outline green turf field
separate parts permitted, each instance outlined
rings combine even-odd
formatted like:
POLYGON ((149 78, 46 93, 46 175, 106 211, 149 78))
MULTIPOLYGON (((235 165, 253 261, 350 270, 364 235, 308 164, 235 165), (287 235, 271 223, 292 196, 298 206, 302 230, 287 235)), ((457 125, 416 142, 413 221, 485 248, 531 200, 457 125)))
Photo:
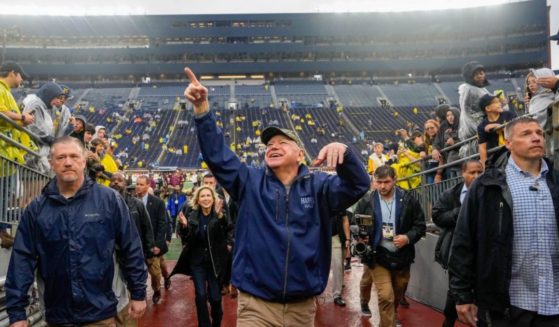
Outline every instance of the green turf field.
POLYGON ((182 246, 180 240, 181 239, 173 238, 171 243, 169 247, 169 251, 165 254, 165 260, 177 260, 180 254, 182 249, 182 246))

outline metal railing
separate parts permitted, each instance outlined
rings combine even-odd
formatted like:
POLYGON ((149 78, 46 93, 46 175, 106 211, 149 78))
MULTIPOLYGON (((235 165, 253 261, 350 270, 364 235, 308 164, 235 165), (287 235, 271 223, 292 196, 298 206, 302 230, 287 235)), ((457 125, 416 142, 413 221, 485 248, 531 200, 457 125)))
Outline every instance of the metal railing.
POLYGON ((447 179, 442 181, 438 183, 426 185, 421 185, 417 187, 410 191, 411 195, 419 201, 427 222, 430 223, 432 222, 432 208, 433 204, 437 201, 443 192, 463 181, 462 177, 454 177, 456 178, 447 179))
MULTIPOLYGON (((51 178, 25 165, 0 155, 0 223, 9 224, 13 227, 9 229, 12 235, 15 233, 15 225, 19 222, 25 208, 34 198, 40 194, 43 187, 51 178)), ((26 309, 28 325, 36 327, 42 327, 47 325, 43 318, 38 292, 35 285, 29 292, 31 296, 30 300, 31 304, 26 309)), ((8 315, 6 311, 6 295, 4 287, 5 281, 5 277, 0 277, 0 327, 7 327, 10 325, 8 315)), ((25 152, 25 156, 41 156, 37 152, 1 133, 0 134, 0 141, 4 147, 13 147, 25 152)), ((44 143, 33 133, 27 129, 19 125, 11 119, 2 113, 0 113, 0 122, 27 134, 36 144, 43 145, 44 143)))
MULTIPOLYGON (((40 303, 39 295, 35 284, 30 291, 30 305, 26 308, 26 312, 28 319, 29 326, 40 327, 47 326, 46 322, 43 320, 40 303)), ((0 327, 9 327, 9 319, 8 315, 6 311, 6 300, 5 302, 6 295, 4 286, 5 282, 5 277, 0 277, 0 327)))
MULTIPOLYGON (((428 224, 428 229, 437 229, 432 222, 432 206, 439 198, 442 193, 462 181, 462 177, 458 177, 444 180, 438 183, 426 184, 426 175, 439 171, 439 170, 460 165, 469 160, 479 158, 479 152, 469 156, 429 169, 425 169, 418 173, 403 177, 397 180, 402 181, 413 178, 421 177, 422 181, 421 185, 409 191, 420 203, 424 212, 426 220, 428 224)), ((551 119, 552 123, 547 125, 553 127, 545 132, 553 137, 554 144, 559 144, 559 101, 550 106, 552 114, 547 119, 551 119)), ((478 139, 476 135, 465 140, 440 150, 441 154, 456 149, 478 139)), ((425 163, 433 157, 430 155, 413 161, 406 165, 420 164, 425 168, 425 163)), ((504 146, 497 146, 486 151, 488 155, 501 150, 504 146)), ((559 148, 552 151, 546 148, 547 152, 552 154, 559 159, 559 148)), ((496 131, 505 128, 509 123, 505 123, 493 128, 492 131, 496 131)), ((531 113, 518 117, 532 117, 531 113)))
MULTIPOLYGON (((25 165, 0 155, 0 223, 14 224, 18 223, 25 207, 30 203, 32 199, 39 195, 44 185, 49 181, 49 177, 25 165)), ((21 126, 8 117, 4 114, 0 112, 0 121, 9 125, 13 128, 25 133, 38 144, 44 145, 40 138, 26 128, 21 126)), ((0 141, 4 142, 4 146, 11 146, 25 152, 25 156, 41 156, 37 152, 22 144, 0 133, 0 141)))

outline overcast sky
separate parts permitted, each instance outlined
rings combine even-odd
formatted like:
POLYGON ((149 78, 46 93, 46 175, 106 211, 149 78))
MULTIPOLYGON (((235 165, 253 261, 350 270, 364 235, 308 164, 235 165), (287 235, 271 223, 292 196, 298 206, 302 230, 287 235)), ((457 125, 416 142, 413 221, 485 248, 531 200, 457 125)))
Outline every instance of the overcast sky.
MULTIPOLYGON (((15 14, 24 15, 29 14, 68 15, 131 14, 221 14, 244 13, 286 13, 309 12, 335 12, 380 11, 423 10, 428 9, 433 10, 446 8, 469 7, 510 2, 515 2, 510 0, 425 0, 421 1, 413 0, 283 0, 279 1, 247 0, 234 1, 230 0, 197 1, 187 0, 84 0, 0 0, 0 14, 15 14)), ((551 6, 550 22, 551 34, 555 34, 559 29, 559 0, 547 0, 548 5, 551 6)), ((559 71, 559 46, 555 42, 551 45, 552 53, 552 68, 559 71)))

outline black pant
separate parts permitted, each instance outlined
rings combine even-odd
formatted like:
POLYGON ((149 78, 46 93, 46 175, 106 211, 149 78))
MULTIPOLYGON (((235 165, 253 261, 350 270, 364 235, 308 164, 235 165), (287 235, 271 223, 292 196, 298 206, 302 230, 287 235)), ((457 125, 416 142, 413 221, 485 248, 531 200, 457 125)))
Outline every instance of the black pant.
POLYGON ((447 291, 447 296, 445 306, 443 313, 444 312, 445 319, 442 326, 445 327, 453 327, 458 317, 457 314, 455 301, 449 289, 449 291, 447 291))
POLYGON ((540 315, 535 312, 525 310, 512 306, 509 313, 510 314, 506 315, 499 313, 489 312, 486 310, 478 310, 478 326, 483 327, 559 327, 559 315, 547 316, 540 315))
POLYGON ((201 265, 191 265, 191 276, 192 276, 195 288, 195 301, 197 310, 198 324, 199 327, 220 327, 223 314, 221 302, 221 288, 218 279, 216 278, 210 265, 206 263, 202 263, 201 265), (211 308, 211 323, 208 310, 207 303, 209 301, 211 308))

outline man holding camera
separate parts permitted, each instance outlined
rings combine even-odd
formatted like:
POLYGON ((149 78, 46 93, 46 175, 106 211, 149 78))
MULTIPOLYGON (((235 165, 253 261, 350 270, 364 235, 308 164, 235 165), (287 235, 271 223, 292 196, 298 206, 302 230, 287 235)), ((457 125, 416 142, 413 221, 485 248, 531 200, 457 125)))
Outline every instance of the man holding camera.
POLYGON ((403 298, 406 287, 410 277, 410 268, 415 256, 414 244, 425 234, 426 227, 423 211, 418 201, 413 198, 411 194, 395 186, 396 180, 396 173, 393 167, 383 166, 376 169, 374 176, 375 191, 359 201, 354 213, 372 216, 373 222, 368 234, 369 249, 363 255, 364 270, 361 282, 360 295, 363 315, 372 315, 368 306, 373 280, 378 291, 378 295, 381 327, 393 327, 397 321, 396 312, 399 301, 403 298))

